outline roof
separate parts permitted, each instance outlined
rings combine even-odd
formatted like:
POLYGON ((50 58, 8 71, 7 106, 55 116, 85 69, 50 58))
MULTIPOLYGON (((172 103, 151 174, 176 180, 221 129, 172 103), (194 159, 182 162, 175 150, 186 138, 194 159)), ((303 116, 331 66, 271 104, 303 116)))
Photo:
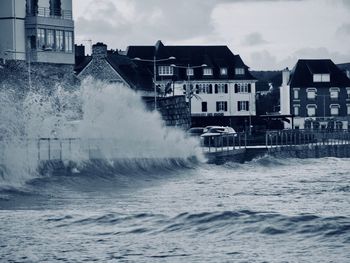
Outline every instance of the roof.
MULTIPOLYGON (((143 67, 139 67, 135 62, 128 57, 124 55, 120 55, 117 51, 114 52, 108 51, 106 60, 117 73, 129 84, 131 88, 138 90, 153 91, 152 73, 148 71, 143 67)), ((78 74, 89 64, 92 59, 92 56, 85 56, 84 58, 80 58, 76 59, 77 65, 76 63, 75 70, 76 74, 78 74)))
POLYGON ((300 59, 297 63, 292 71, 290 82, 290 87, 350 87, 350 81, 342 71, 329 59, 300 59), (330 74, 330 82, 313 82, 313 74, 330 74))
POLYGON ((270 87, 269 83, 266 81, 262 81, 260 80, 255 83, 255 87, 257 92, 269 91, 270 87))
MULTIPOLYGON (((213 69, 213 78, 216 79, 224 78, 221 74, 220 73, 220 68, 228 68, 228 74, 225 78, 232 79, 236 79, 255 80, 255 78, 250 74, 248 66, 246 66, 239 55, 234 55, 228 47, 223 45, 205 46, 189 46, 191 45, 183 46, 165 46, 160 40, 153 46, 129 46, 126 53, 129 58, 139 58, 149 60, 153 60, 155 56, 157 60, 164 59, 171 57, 175 57, 175 60, 157 63, 166 65, 173 64, 184 67, 190 66, 191 67, 200 66, 204 64, 213 69), (238 67, 242 67, 246 69, 244 75, 236 75, 234 69, 238 67)), ((194 69, 194 79, 208 79, 208 77, 201 74, 201 68, 194 69)), ((187 77, 185 69, 177 68, 177 77, 181 79, 186 79, 187 77)), ((154 66, 149 63, 149 64, 138 62, 139 65, 145 65, 150 68, 154 66)))

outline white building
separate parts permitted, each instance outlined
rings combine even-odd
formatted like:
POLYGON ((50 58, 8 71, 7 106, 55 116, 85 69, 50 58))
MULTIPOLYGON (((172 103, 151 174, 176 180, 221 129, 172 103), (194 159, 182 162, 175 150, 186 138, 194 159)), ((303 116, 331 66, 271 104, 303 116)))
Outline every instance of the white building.
POLYGON ((127 50, 127 56, 131 58, 139 60, 139 65, 143 65, 153 72, 156 67, 155 75, 157 84, 162 91, 168 87, 172 87, 172 94, 177 95, 185 95, 191 98, 191 113, 193 125, 200 125, 200 126, 212 124, 229 125, 235 127, 242 127, 251 121, 251 117, 256 115, 256 92, 255 85, 256 79, 250 74, 249 69, 244 63, 239 55, 234 55, 227 46, 165 46, 159 40, 155 46, 129 46, 127 50), (142 62, 142 60, 147 61, 157 61, 155 65, 151 63, 142 62))
POLYGON ((74 65, 74 24, 72 16, 72 0, 0 0, 0 29, 2 36, 0 39, 0 59, 5 60, 26 60, 29 62, 36 62, 74 65))

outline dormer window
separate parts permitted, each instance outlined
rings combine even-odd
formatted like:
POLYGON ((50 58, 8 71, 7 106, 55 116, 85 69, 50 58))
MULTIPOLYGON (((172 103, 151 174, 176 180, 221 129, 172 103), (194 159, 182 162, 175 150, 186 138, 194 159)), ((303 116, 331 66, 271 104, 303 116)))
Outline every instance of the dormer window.
POLYGON ((158 66, 158 72, 159 76, 172 76, 173 74, 173 67, 169 66, 158 66))
POLYGON ((222 68, 220 68, 220 75, 225 76, 226 76, 228 72, 226 67, 222 68))
POLYGON ((313 82, 330 82, 330 74, 313 74, 313 82))
POLYGON ((245 73, 245 72, 244 68, 236 68, 235 70, 235 74, 238 75, 244 75, 245 73))
POLYGON ((213 74, 212 68, 204 68, 203 71, 203 75, 206 76, 212 76, 213 74))
POLYGON ((192 68, 187 68, 186 72, 187 74, 187 76, 193 76, 194 74, 194 69, 192 68))

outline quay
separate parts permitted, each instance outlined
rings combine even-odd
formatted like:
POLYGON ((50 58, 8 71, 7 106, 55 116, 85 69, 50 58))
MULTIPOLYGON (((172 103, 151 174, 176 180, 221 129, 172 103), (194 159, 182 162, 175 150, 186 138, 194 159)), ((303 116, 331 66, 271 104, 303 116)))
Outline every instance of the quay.
MULTIPOLYGON (((320 131, 318 132, 307 130, 281 130, 279 131, 268 131, 259 135, 250 135, 246 133, 238 133, 230 135, 225 135, 215 136, 206 142, 201 142, 201 149, 208 163, 221 164, 227 162, 238 162, 243 163, 262 156, 267 155, 283 158, 312 158, 331 157, 350 158, 350 132, 346 131, 324 132, 320 131)), ((120 142, 109 139, 85 139, 67 138, 63 139, 55 138, 42 138, 34 140, 26 140, 18 145, 24 153, 22 162, 34 163, 38 163, 39 172, 44 173, 48 171, 53 173, 62 174, 64 170, 68 172, 80 161, 85 161, 97 164, 110 160, 124 161, 132 159, 141 162, 145 160, 157 160, 161 161, 162 158, 152 158, 152 152, 156 152, 156 149, 152 149, 152 145, 148 145, 147 149, 135 149, 120 142), (137 150, 142 150, 143 155, 132 156, 137 150)), ((0 176, 6 162, 3 152, 6 146, 2 145, 0 148, 0 176)))
POLYGON ((229 161, 243 162, 250 161, 255 158, 267 155, 283 158, 316 158, 329 157, 350 158, 350 133, 347 131, 335 131, 331 132, 325 131, 295 130, 281 130, 279 131, 268 131, 260 135, 250 136, 245 133, 239 133, 228 136, 224 135, 214 138, 206 144, 201 143, 204 154, 207 158, 209 163, 215 163, 220 164, 229 161))

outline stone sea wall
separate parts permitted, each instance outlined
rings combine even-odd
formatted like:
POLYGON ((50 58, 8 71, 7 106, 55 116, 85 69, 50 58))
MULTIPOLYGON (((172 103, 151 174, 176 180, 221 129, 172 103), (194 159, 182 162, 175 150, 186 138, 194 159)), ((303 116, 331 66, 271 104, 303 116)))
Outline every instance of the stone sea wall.
MULTIPOLYGON (((164 121, 166 126, 172 126, 181 128, 186 129, 190 128, 190 119, 189 108, 184 96, 172 96, 174 97, 157 98, 157 109, 160 113, 164 121)), ((144 98, 144 102, 146 103, 147 109, 152 110, 154 109, 154 98, 147 97, 149 98, 144 98)))
POLYGON ((298 146, 284 147, 272 148, 268 150, 268 154, 276 157, 283 158, 318 158, 329 157, 346 158, 350 158, 350 144, 341 144, 337 145, 316 145, 298 146))

